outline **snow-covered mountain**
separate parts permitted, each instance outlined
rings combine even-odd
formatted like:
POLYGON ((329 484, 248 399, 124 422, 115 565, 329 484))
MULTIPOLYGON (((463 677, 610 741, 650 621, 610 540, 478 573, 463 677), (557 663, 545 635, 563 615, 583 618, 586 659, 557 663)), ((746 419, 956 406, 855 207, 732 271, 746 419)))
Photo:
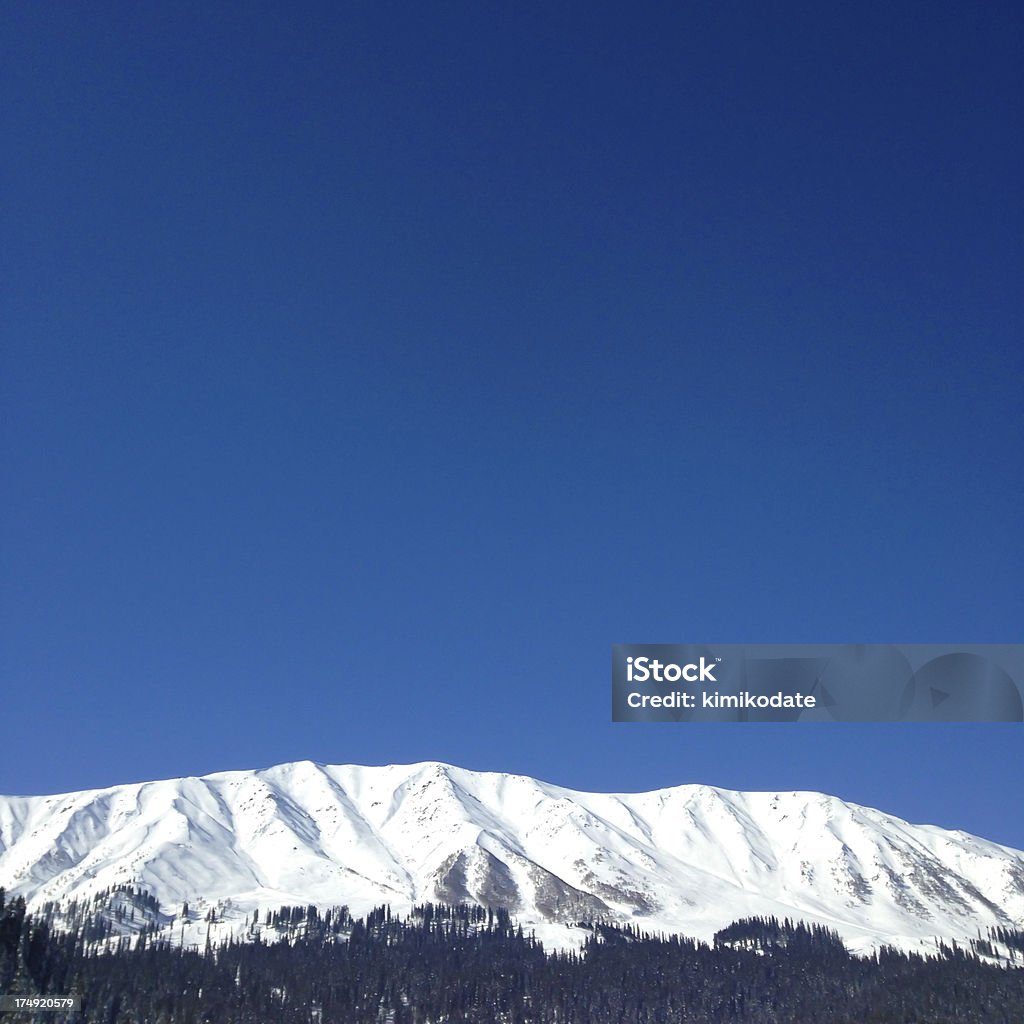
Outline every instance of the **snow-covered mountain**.
MULTIPOLYGON (((910 949, 933 947, 935 938, 969 940, 993 925, 1024 927, 1024 854, 961 832, 908 823, 891 815, 811 792, 741 793, 694 784, 640 794, 580 793, 522 776, 474 772, 436 763, 383 767, 327 766, 304 761, 257 771, 239 771, 44 797, 0 797, 0 885, 38 909, 45 903, 89 899, 102 890, 127 886, 146 891, 160 903, 155 919, 180 941, 201 943, 209 932, 208 910, 216 910, 213 937, 248 927, 255 911, 290 904, 347 905, 356 916, 386 902, 398 914, 421 902, 473 902, 507 909, 546 943, 565 946, 579 939, 572 922, 597 919, 633 923, 649 931, 678 932, 704 938, 739 917, 771 915, 827 924, 839 931, 852 950, 864 951, 886 943, 910 949)), ((139 916, 122 914, 125 929, 139 926, 147 910, 139 904, 139 916)))

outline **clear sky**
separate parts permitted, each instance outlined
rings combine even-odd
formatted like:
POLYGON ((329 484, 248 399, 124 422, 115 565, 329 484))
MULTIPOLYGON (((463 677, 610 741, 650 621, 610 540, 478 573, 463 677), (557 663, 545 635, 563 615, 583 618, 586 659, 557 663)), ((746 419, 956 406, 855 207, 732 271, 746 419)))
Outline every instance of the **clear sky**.
POLYGON ((581 789, 636 790, 694 781, 747 789, 815 789, 1024 847, 1024 726, 611 725, 609 647, 616 642, 1021 642, 1023 617, 1022 10, 1018 3, 372 3, 20 3, 0 13, 2 373, 2 793, 41 793, 306 759, 373 764, 439 759, 471 768, 525 773, 581 789))

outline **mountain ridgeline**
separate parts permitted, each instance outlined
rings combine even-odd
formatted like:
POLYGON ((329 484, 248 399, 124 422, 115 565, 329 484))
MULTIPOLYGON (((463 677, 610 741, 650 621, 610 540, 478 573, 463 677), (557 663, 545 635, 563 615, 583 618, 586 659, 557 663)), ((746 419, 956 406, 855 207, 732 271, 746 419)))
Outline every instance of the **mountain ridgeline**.
POLYGON ((385 767, 329 766, 300 761, 267 769, 121 786, 56 796, 0 798, 0 885, 55 927, 73 931, 87 918, 111 937, 148 934, 197 951, 248 935, 253 923, 281 906, 346 906, 358 917, 385 905, 399 918, 423 904, 469 905, 504 914, 551 949, 576 950, 593 938, 580 921, 662 935, 688 935, 707 942, 737 919, 792 920, 833 930, 851 951, 869 954, 887 947, 927 953, 981 939, 992 942, 994 959, 1010 956, 996 935, 1024 928, 1024 853, 960 832, 909 823, 879 811, 810 792, 738 793, 696 784, 634 795, 577 792, 522 776, 474 772, 436 763, 385 767))

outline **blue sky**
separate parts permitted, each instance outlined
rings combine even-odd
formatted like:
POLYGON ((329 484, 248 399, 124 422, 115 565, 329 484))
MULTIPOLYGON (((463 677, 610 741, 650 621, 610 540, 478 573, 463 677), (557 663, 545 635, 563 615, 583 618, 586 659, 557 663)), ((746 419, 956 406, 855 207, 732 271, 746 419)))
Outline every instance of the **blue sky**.
POLYGON ((3 11, 3 362, 2 641, 5 741, 0 747, 0 792, 59 791, 307 758, 339 764, 441 759, 473 768, 521 772, 580 788, 632 790, 694 781, 748 789, 816 789, 1024 847, 1021 726, 612 726, 608 656, 613 642, 1014 642, 1022 640, 1022 406, 1021 13, 1018 5, 639 4, 260 4, 184 4, 15 5, 3 11))

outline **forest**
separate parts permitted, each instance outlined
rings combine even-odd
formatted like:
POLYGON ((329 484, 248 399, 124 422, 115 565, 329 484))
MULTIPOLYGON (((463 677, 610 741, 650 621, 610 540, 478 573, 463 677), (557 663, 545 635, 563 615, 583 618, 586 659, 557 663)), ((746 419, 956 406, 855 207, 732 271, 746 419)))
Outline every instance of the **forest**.
MULTIPOLYGON (((979 938, 968 948, 941 946, 931 958, 884 950, 869 958, 851 956, 833 931, 786 920, 748 918, 719 931, 712 944, 595 923, 585 925, 589 938, 579 952, 547 951, 504 912, 476 906, 422 905, 406 918, 394 917, 385 906, 358 920, 344 908, 288 907, 253 917, 246 935, 202 949, 182 949, 147 925, 130 937, 116 938, 104 913, 82 904, 59 926, 52 908, 29 915, 21 898, 5 899, 0 889, 0 995, 72 995, 79 1000, 77 1011, 6 1012, 2 1024, 44 1021, 55 1024, 517 1024, 954 1024, 1020 1024, 1024 1019, 1024 932, 1003 928, 979 938)), ((144 906, 149 897, 138 890, 128 894, 144 906)))

